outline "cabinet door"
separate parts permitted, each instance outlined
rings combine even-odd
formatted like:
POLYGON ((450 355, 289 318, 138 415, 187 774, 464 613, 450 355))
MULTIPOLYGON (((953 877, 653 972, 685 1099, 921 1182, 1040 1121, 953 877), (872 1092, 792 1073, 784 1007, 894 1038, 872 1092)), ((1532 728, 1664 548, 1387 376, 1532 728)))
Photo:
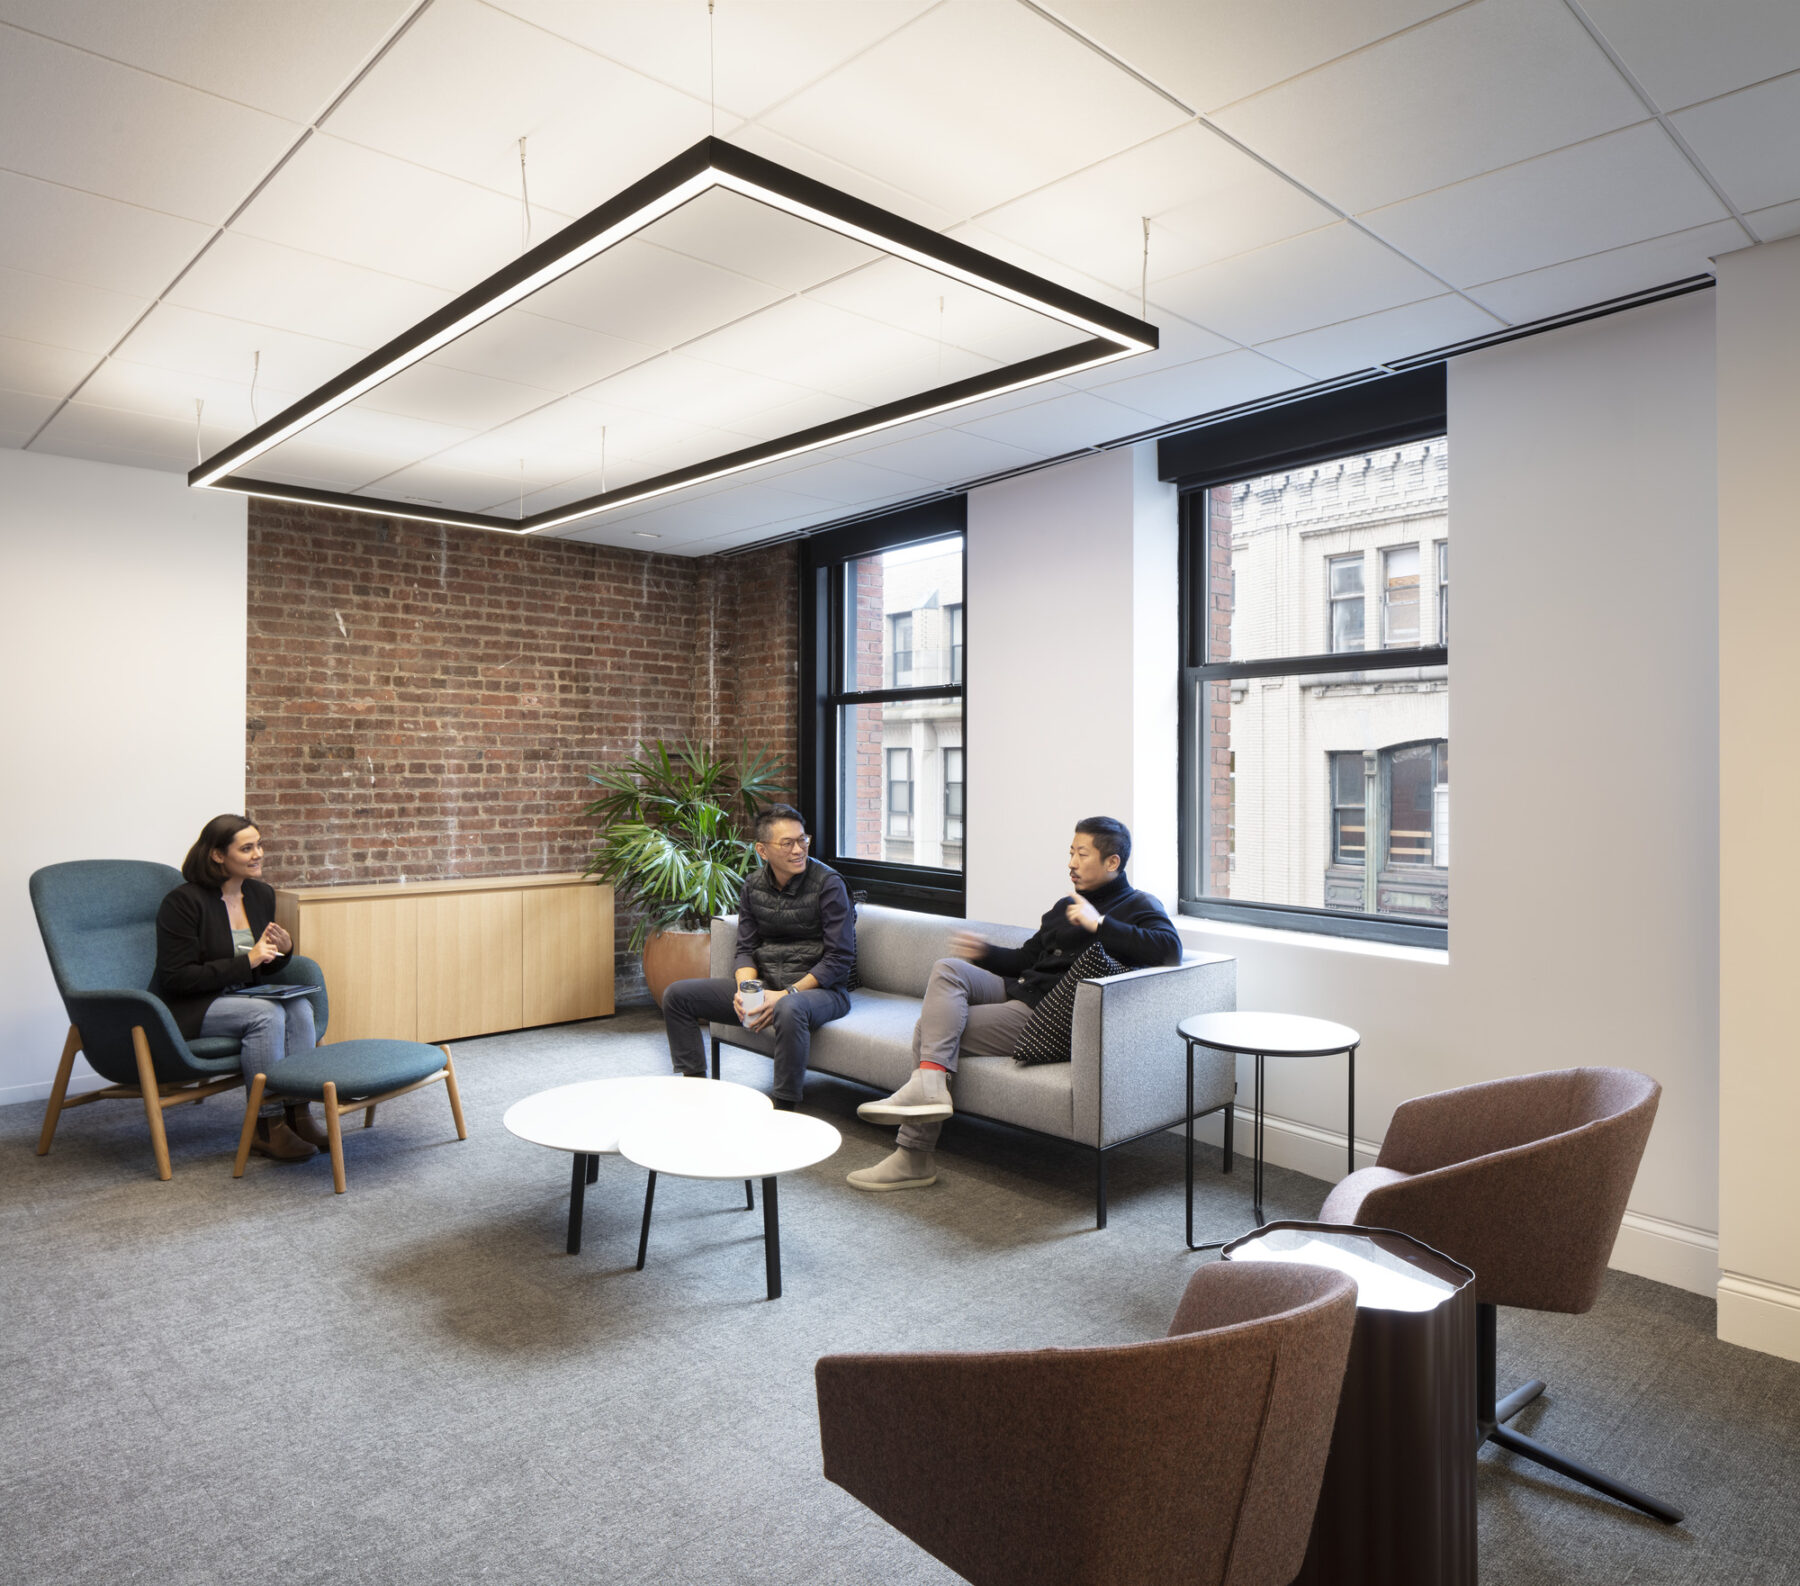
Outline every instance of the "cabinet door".
POLYGON ((416 904, 414 899, 365 899, 352 901, 306 901, 298 906, 296 950, 318 962, 325 976, 330 1008, 327 1043, 364 1038, 417 1039, 417 983, 416 904))
POLYGON ((606 1016, 614 1012, 613 969, 615 952, 612 889, 608 885, 582 884, 531 889, 524 892, 524 1023, 529 1026, 606 1016))
POLYGON ((441 1041, 519 1028, 522 1021, 522 968, 521 893, 498 890, 419 896, 417 1026, 420 1040, 441 1041))

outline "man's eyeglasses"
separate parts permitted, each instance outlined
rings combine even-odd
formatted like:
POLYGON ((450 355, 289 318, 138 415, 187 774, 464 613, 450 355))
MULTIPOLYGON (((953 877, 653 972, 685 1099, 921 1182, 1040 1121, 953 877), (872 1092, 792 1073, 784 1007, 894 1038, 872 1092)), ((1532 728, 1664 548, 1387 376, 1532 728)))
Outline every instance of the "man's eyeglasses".
POLYGON ((765 845, 787 852, 803 851, 810 846, 810 837, 803 835, 799 837, 772 841, 765 845))

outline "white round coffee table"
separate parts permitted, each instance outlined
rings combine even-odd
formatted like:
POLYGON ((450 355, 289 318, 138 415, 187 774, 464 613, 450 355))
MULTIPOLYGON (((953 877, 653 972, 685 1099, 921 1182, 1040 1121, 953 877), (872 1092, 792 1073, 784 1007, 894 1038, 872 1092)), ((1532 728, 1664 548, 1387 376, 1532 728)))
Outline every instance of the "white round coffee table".
POLYGON ((618 1144, 621 1156, 649 1170, 637 1266, 644 1266, 657 1174, 699 1179, 762 1179, 767 1297, 771 1300, 781 1297, 777 1177, 812 1165, 833 1155, 842 1143, 838 1129, 820 1120, 785 1110, 751 1114, 715 1110, 709 1114, 643 1113, 627 1127, 618 1144))
MULTIPOLYGON (((580 1249, 585 1187, 597 1179, 599 1155, 618 1153, 621 1131, 641 1117, 694 1118, 767 1114, 773 1106, 769 1097, 760 1091, 728 1082, 667 1075, 647 1075, 585 1081, 544 1091, 518 1101, 504 1114, 503 1125, 517 1137, 546 1148, 574 1153, 566 1250, 575 1255, 580 1249)), ((746 1179, 746 1209, 753 1209, 748 1174, 746 1179)))

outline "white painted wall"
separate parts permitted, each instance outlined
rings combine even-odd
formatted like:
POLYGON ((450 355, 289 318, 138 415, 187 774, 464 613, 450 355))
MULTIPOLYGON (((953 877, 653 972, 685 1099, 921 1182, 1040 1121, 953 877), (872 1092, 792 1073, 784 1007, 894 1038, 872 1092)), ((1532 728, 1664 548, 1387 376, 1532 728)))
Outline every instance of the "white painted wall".
MULTIPOLYGON (((1457 552, 1451 718, 1456 784, 1450 955, 1256 930, 1184 930, 1194 947, 1237 954, 1239 1003, 1330 1016, 1360 1029, 1357 1131, 1369 1160, 1398 1103, 1415 1095, 1518 1072, 1585 1063, 1627 1063, 1658 1076, 1665 1094, 1614 1264, 1710 1295, 1717 1268, 1717 778, 1710 747, 1718 711, 1712 302, 1703 293, 1469 356, 1450 370, 1451 515, 1457 552)), ((978 917, 1031 920, 1061 887, 1055 865, 1075 806, 1128 810, 1144 854, 1172 852, 1174 806, 1160 765, 1143 771, 1146 732, 1165 717, 1172 777, 1174 632, 1141 633, 1173 601, 1173 503, 1153 506, 1134 459, 1119 452, 974 492, 969 510, 971 815, 969 910, 978 917), (1145 576, 1129 583, 1113 564, 1130 542, 1145 576), (1165 531, 1137 538, 1139 515, 1160 511, 1165 531)), ((1270 1065, 1271 1158, 1330 1180, 1344 1173, 1344 1064, 1322 1060, 1270 1065)), ((1153 875, 1134 864, 1139 883, 1172 898, 1160 861, 1153 875)))
POLYGON ((967 649, 969 759, 967 908, 973 918, 1034 924, 1048 905, 1067 892, 1066 856, 1074 823, 1087 815, 1114 815, 1134 831, 1131 877, 1172 909, 1176 893, 1176 679, 1171 667, 1178 640, 1176 499, 1173 489, 1156 480, 1153 445, 1099 454, 972 492, 968 502, 967 565, 970 592, 967 649))
POLYGON ((1797 948, 1794 905, 1800 890, 1800 844, 1795 843, 1793 810, 1800 783, 1800 754, 1794 729, 1794 678, 1800 666, 1800 624, 1794 602, 1800 583, 1800 507, 1796 506, 1794 461, 1800 438, 1800 242, 1789 240, 1726 256, 1718 261, 1718 408, 1721 694, 1718 748, 1723 799, 1719 851, 1721 874, 1721 1186, 1719 1335, 1731 1341, 1800 1360, 1800 1240, 1794 1224, 1800 1205, 1800 1157, 1794 1143, 1800 1100, 1793 992, 1797 948))
MULTIPOLYGON (((190 491, 179 476, 0 449, 0 586, 6 590, 6 621, 0 624, 0 674, 5 680, 2 739, 7 757, 0 855, 0 1104, 46 1097, 67 1029, 29 903, 27 877, 41 865, 77 858, 150 858, 177 865, 205 819, 243 803, 246 646, 246 501, 234 495, 190 491)), ((99 1082, 78 1060, 76 1089, 99 1082)))

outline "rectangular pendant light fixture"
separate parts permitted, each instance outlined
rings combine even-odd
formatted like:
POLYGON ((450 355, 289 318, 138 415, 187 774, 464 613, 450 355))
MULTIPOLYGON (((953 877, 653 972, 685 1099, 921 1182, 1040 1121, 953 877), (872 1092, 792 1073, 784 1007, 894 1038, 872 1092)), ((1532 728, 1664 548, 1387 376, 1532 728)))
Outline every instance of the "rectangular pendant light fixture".
POLYGON ((564 229, 189 472, 191 486, 517 534, 538 533, 843 441, 1157 348, 1156 327, 716 138, 707 138, 564 229), (530 515, 512 519, 256 478, 247 472, 258 458, 713 188, 724 189, 1058 322, 1083 338, 1068 346, 530 515))

